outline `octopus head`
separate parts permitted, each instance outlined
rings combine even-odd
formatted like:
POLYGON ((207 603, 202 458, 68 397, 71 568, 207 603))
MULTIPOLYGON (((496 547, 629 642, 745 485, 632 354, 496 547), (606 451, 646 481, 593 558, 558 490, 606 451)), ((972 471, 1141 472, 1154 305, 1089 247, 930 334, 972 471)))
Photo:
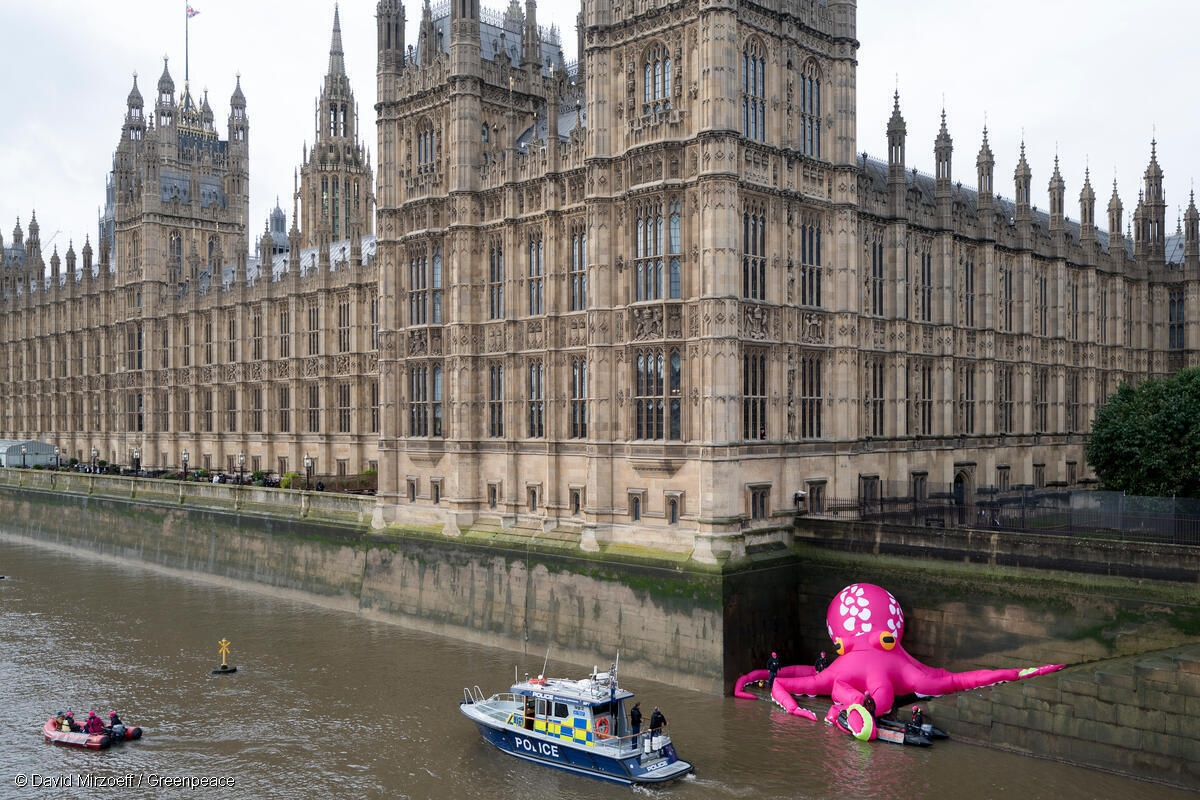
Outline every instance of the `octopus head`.
POLYGON ((891 593, 874 584, 861 583, 848 586, 839 593, 830 604, 827 614, 827 630, 840 655, 857 648, 864 649, 868 647, 889 651, 899 644, 903 636, 904 618, 900 604, 891 593))

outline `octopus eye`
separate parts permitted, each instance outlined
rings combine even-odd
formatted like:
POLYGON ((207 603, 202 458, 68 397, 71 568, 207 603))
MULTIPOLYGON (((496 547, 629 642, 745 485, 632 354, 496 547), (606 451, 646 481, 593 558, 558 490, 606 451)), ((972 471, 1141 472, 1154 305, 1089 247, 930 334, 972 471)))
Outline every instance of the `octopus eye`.
POLYGON ((890 631, 885 631, 880 634, 880 644, 883 649, 888 651, 893 650, 897 643, 896 635, 890 631))
POLYGON ((834 641, 837 646, 835 651, 840 655, 844 655, 844 644, 842 639, 839 637, 834 640, 834 641))

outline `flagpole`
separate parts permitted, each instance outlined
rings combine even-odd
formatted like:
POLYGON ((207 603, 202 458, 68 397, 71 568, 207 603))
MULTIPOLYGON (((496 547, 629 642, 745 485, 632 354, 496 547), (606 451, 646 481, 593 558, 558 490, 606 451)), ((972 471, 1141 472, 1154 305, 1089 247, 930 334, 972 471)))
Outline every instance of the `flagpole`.
POLYGON ((189 40, 190 16, 186 2, 185 5, 185 87, 188 83, 189 77, 189 40))

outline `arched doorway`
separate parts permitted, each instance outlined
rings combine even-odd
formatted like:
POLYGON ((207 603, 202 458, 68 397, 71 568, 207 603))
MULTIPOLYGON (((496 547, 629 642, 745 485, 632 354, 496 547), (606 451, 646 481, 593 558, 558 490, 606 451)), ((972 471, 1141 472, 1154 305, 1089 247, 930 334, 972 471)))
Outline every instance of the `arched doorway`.
POLYGON ((968 506, 973 502, 973 480, 970 470, 964 468, 956 471, 952 486, 953 498, 953 503, 956 508, 956 514, 959 526, 963 526, 967 524, 969 517, 969 511, 968 506))

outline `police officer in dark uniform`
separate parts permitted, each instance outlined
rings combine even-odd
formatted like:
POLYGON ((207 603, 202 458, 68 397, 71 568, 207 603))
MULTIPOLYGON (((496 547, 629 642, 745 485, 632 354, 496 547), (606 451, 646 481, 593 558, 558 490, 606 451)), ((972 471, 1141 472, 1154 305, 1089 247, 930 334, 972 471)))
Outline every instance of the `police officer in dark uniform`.
POLYGON ((769 673, 768 684, 768 688, 772 688, 775 679, 780 667, 780 662, 776 652, 772 651, 770 657, 767 662, 767 668, 769 673))
POLYGON ((636 702, 630 712, 630 723, 632 734, 633 747, 637 748, 639 741, 639 736, 642 719, 642 714, 640 711, 640 702, 636 702))
POLYGON ((655 706, 650 719, 650 727, 652 736, 661 735, 661 731, 667 724, 665 717, 657 706, 655 706))

